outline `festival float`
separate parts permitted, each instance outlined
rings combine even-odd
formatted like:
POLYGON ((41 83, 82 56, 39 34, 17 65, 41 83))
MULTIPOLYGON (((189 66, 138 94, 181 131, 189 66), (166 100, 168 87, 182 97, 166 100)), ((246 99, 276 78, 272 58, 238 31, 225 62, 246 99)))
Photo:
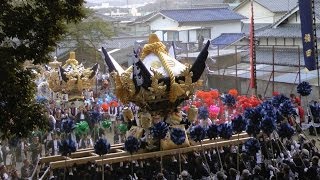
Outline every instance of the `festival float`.
MULTIPOLYGON (((242 133, 243 129, 236 135, 232 134, 231 122, 223 123, 219 127, 222 134, 219 136, 217 125, 209 127, 211 133, 206 133, 207 129, 197 124, 199 110, 199 117, 203 122, 209 116, 209 112, 190 104, 188 115, 189 124, 194 123, 194 125, 187 130, 181 122, 183 118, 179 111, 182 103, 190 99, 195 98, 195 93, 202 84, 200 79, 205 67, 205 63, 208 55, 209 41, 206 44, 195 61, 192 65, 184 64, 175 59, 173 54, 168 53, 166 47, 158 38, 155 34, 150 34, 149 41, 140 51, 133 51, 134 63, 128 69, 124 70, 110 54, 103 47, 102 49, 109 71, 114 82, 114 93, 119 100, 124 104, 134 103, 140 107, 139 112, 139 125, 131 127, 126 133, 125 143, 121 144, 108 145, 108 143, 101 140, 96 144, 94 148, 84 149, 75 152, 70 139, 65 140, 63 149, 67 151, 64 155, 44 157, 40 159, 40 164, 50 164, 44 176, 53 170, 58 169, 94 162, 98 165, 102 165, 153 158, 160 158, 162 167, 162 158, 166 156, 179 156, 180 161, 183 153, 195 152, 243 143, 248 137, 247 133, 242 133)), ((71 98, 76 98, 84 89, 88 89, 94 85, 94 79, 97 69, 97 65, 90 69, 84 69, 75 59, 72 53, 70 58, 63 67, 59 62, 55 61, 50 64, 50 68, 47 74, 49 81, 49 87, 55 92, 64 92, 71 96, 71 98)), ((133 118, 132 111, 125 107, 123 111, 125 122, 130 122, 133 118)), ((217 107, 210 106, 210 117, 217 115, 217 107)), ((198 103, 205 103, 200 98, 198 103)), ((219 98, 217 93, 215 99, 219 98)))
POLYGON ((87 92, 94 88, 96 84, 96 77, 98 70, 98 64, 96 64, 90 68, 86 68, 80 63, 76 60, 75 56, 75 52, 70 52, 70 57, 62 67, 62 63, 56 60, 50 62, 48 66, 46 66, 46 71, 44 72, 48 85, 51 91, 51 96, 49 97, 53 100, 72 101, 79 99, 84 99, 85 92, 87 92))
MULTIPOLYGON (((44 157, 40 159, 40 164, 49 166, 41 179, 56 170, 90 164, 97 168, 104 178, 104 168, 106 164, 111 165, 117 163, 140 161, 149 159, 160 164, 159 172, 163 170, 163 159, 178 155, 181 169, 181 161, 183 154, 192 153, 199 153, 203 155, 205 165, 210 170, 205 154, 212 151, 217 152, 221 168, 223 168, 220 152, 220 147, 234 147, 244 143, 244 152, 251 156, 255 156, 261 148, 258 140, 248 136, 256 137, 262 132, 269 138, 274 134, 275 130, 282 131, 278 134, 282 138, 291 138, 294 133, 286 120, 295 115, 292 104, 289 99, 281 95, 276 96, 270 101, 263 102, 254 96, 250 97, 238 95, 237 90, 233 89, 226 94, 220 94, 218 90, 203 91, 198 89, 201 84, 201 76, 205 68, 205 63, 208 56, 209 40, 206 44, 192 65, 186 65, 176 60, 172 54, 168 53, 166 47, 155 34, 151 34, 148 42, 141 51, 133 51, 134 63, 125 71, 110 54, 103 47, 102 49, 109 71, 114 81, 116 97, 125 105, 133 103, 139 106, 139 123, 130 127, 125 133, 125 143, 111 145, 101 136, 93 148, 79 150, 75 152, 74 144, 70 138, 63 141, 62 155, 44 157), (186 116, 182 117, 181 110, 186 112, 186 116), (280 126, 275 125, 280 120, 280 126)), ((64 91, 70 93, 80 93, 83 89, 88 88, 94 83, 92 79, 96 72, 96 66, 86 70, 80 67, 73 58, 63 67, 55 63, 49 77, 52 89, 56 91, 64 91)), ((123 111, 125 124, 130 124, 133 119, 132 111, 126 106, 123 111)), ((239 148, 234 152, 238 153, 237 164, 239 167, 239 148)), ((131 172, 133 175, 133 166, 131 162, 131 172)), ((68 129, 72 129, 72 123, 68 129)))

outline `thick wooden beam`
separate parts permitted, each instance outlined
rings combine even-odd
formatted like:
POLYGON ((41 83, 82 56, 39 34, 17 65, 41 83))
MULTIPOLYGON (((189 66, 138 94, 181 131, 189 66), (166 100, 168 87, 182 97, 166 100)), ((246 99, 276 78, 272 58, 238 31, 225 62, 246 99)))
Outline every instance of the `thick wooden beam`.
MULTIPOLYGON (((131 160, 132 157, 134 161, 135 160, 144 159, 163 156, 176 154, 181 153, 183 153, 200 150, 201 146, 199 143, 194 143, 189 147, 162 151, 150 152, 149 153, 139 152, 131 157, 131 155, 122 149, 122 145, 113 146, 110 153, 105 155, 101 157, 95 154, 93 150, 86 149, 87 151, 73 153, 70 157, 74 157, 74 159, 70 159, 66 160, 58 156, 42 158, 40 162, 50 162, 51 169, 62 168, 66 166, 72 166, 75 164, 79 165, 81 164, 85 164, 89 162, 94 162, 98 163, 109 164, 131 160), (86 155, 88 157, 82 157, 86 155), (103 157, 103 161, 101 160, 103 157)), ((231 145, 235 145, 243 142, 249 138, 246 133, 239 134, 239 142, 238 139, 238 135, 233 135, 233 137, 229 140, 218 139, 214 140, 209 140, 207 139, 203 141, 203 148, 206 149, 231 145)))
POLYGON ((100 157, 99 155, 84 157, 73 159, 72 159, 65 161, 64 160, 60 161, 50 162, 50 166, 52 170, 53 169, 62 168, 67 166, 68 167, 72 166, 76 164, 77 165, 85 164, 89 162, 95 162, 93 161, 103 158, 107 158, 105 159, 119 157, 124 155, 128 155, 129 154, 125 151, 119 151, 115 153, 106 154, 106 155, 100 157))
POLYGON ((103 160, 99 159, 95 161, 98 165, 106 164, 110 164, 127 161, 138 160, 146 159, 151 158, 164 156, 171 155, 175 155, 179 153, 186 153, 199 150, 202 148, 204 149, 209 149, 219 147, 234 145, 241 143, 242 143, 248 139, 250 138, 248 137, 239 139, 223 141, 218 142, 203 144, 201 148, 202 145, 196 145, 188 147, 177 149, 153 152, 137 154, 121 156, 121 157, 108 158, 104 159, 103 160))
MULTIPOLYGON (((73 153, 71 153, 70 157, 73 158, 82 157, 87 156, 94 152, 94 149, 92 148, 87 148, 85 149, 80 149, 73 153)), ((42 157, 40 159, 40 163, 47 163, 56 161, 60 161, 66 159, 62 156, 58 155, 54 156, 52 156, 42 157)), ((113 144, 115 145, 111 145, 110 153, 111 152, 118 152, 118 149, 121 149, 123 146, 123 144, 113 144)))

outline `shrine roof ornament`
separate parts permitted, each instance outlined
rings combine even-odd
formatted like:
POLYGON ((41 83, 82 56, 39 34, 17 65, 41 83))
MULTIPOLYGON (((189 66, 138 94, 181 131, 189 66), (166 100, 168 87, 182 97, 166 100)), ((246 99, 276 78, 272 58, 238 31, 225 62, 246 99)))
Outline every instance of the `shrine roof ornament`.
POLYGON ((70 52, 69 58, 64 65, 60 62, 55 59, 54 61, 49 63, 49 66, 46 66, 46 72, 45 74, 49 84, 50 89, 54 92, 62 92, 68 94, 70 99, 78 98, 82 98, 82 94, 83 90, 91 89, 95 86, 96 78, 95 78, 99 68, 98 64, 96 64, 90 68, 86 68, 80 63, 76 60, 75 56, 75 52, 70 52))
POLYGON ((115 94, 124 104, 132 102, 149 111, 164 111, 175 108, 183 101, 189 98, 194 93, 196 89, 202 83, 199 80, 205 68, 205 64, 208 54, 208 49, 210 42, 208 41, 192 66, 183 64, 168 54, 166 47, 158 38, 154 33, 149 36, 149 42, 143 48, 140 54, 134 53, 134 63, 127 70, 123 70, 116 60, 103 48, 102 49, 105 57, 105 61, 115 82, 115 94))

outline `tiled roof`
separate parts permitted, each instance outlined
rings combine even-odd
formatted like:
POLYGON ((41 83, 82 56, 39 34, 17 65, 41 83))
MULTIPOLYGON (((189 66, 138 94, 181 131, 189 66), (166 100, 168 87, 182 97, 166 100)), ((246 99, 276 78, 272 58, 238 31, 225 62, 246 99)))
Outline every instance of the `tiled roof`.
MULTIPOLYGON (((300 24, 285 24, 287 25, 283 25, 276 27, 278 28, 270 28, 260 31, 256 32, 255 36, 258 37, 271 37, 296 38, 301 38, 301 28, 300 24)), ((317 29, 318 32, 320 32, 320 26, 318 26, 317 29)))
POLYGON ((160 11, 161 14, 174 20, 180 23, 187 22, 203 22, 218 21, 233 20, 237 20, 246 19, 246 17, 239 14, 227 8, 203 8, 201 9, 188 9, 168 10, 164 10, 160 11))
POLYGON ((154 12, 150 13, 146 15, 137 17, 133 22, 129 23, 129 24, 144 23, 146 22, 144 21, 146 21, 156 14, 157 14, 157 12, 154 12))
POLYGON ((134 45, 137 40, 147 40, 148 37, 146 36, 142 36, 138 37, 134 36, 129 36, 131 37, 122 37, 112 38, 104 42, 104 46, 109 49, 120 49, 127 48, 134 45))
POLYGON ((266 8, 272 12, 286 12, 290 10, 296 6, 298 2, 298 0, 254 0, 258 3, 266 8))
MULTIPOLYGON (((254 1, 264 7, 270 11, 274 13, 281 13, 289 11, 297 5, 298 1, 299 0, 256 0, 254 1)), ((250 3, 250 0, 245 0, 234 9, 236 10, 238 9, 247 3, 250 3)))
MULTIPOLYGON (((278 27, 280 24, 285 23, 286 23, 286 20, 294 14, 299 11, 299 6, 297 3, 297 5, 285 14, 276 22, 271 26, 274 27, 278 27)), ((320 1, 318 0, 316 0, 315 3, 315 15, 318 21, 319 19, 320 21, 320 1)))
MULTIPOLYGON (((277 65, 294 66, 298 66, 299 64, 299 53, 297 48, 293 49, 283 48, 275 48, 274 57, 274 64, 277 65)), ((257 64, 272 64, 273 62, 273 55, 272 48, 257 48, 256 51, 256 58, 257 64)), ((248 53, 247 53, 241 58, 242 62, 250 62, 248 53)), ((300 60, 301 66, 304 66, 304 59, 303 54, 304 53, 300 52, 300 60)))
POLYGON ((245 37, 245 34, 243 33, 222 33, 221 35, 216 38, 212 40, 211 41, 211 45, 214 46, 218 46, 218 47, 223 49, 224 48, 240 40, 245 37))
MULTIPOLYGON (((267 28, 273 24, 267 23, 257 23, 255 24, 254 25, 255 33, 257 33, 257 32, 267 28)), ((248 23, 244 23, 246 24, 243 24, 241 32, 247 35, 249 34, 250 30, 250 24, 248 23)))
POLYGON ((315 5, 314 3, 315 7, 315 14, 317 19, 320 19, 320 1, 319 0, 315 0, 315 5))

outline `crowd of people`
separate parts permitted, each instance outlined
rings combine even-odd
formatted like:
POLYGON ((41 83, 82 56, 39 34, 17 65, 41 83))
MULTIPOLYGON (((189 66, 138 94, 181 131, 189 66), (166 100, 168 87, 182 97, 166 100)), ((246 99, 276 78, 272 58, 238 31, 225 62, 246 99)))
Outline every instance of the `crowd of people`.
MULTIPOLYGON (((276 136, 272 137, 265 137, 262 133, 256 138, 260 140, 261 148, 256 155, 250 156, 243 151, 244 145, 237 146, 223 147, 216 149, 212 149, 201 152, 194 152, 182 155, 180 160, 177 156, 172 156, 164 157, 162 162, 157 158, 135 161, 130 161, 107 165, 104 167, 105 179, 214 179, 311 179, 320 179, 320 169, 319 162, 320 152, 316 145, 316 140, 310 138, 301 131, 301 123, 306 120, 305 113, 301 105, 301 100, 292 94, 291 99, 296 109, 298 116, 290 123, 296 127, 298 138, 282 139, 276 136)), ((138 107, 133 104, 128 105, 134 116, 133 121, 129 123, 124 121, 122 110, 125 107, 119 102, 115 101, 109 102, 107 108, 102 104, 105 104, 104 99, 101 103, 97 100, 90 104, 86 104, 76 107, 76 103, 71 103, 68 107, 63 105, 59 106, 53 102, 48 103, 48 115, 51 128, 46 132, 34 130, 30 138, 3 140, 1 142, 0 161, 0 179, 26 179, 34 175, 34 170, 37 165, 39 158, 44 156, 59 155, 59 144, 65 137, 63 123, 67 120, 71 120, 75 123, 85 121, 88 123, 90 131, 81 135, 73 133, 70 135, 75 141, 78 149, 92 148, 97 139, 101 137, 105 138, 107 133, 111 133, 115 144, 123 142, 124 134, 118 130, 117 125, 124 123, 129 130, 132 125, 139 125, 138 107), (107 119, 111 121, 111 126, 106 129, 101 126, 101 121, 96 120, 97 117, 91 118, 92 114, 98 114, 100 119, 107 119)), ((54 170, 52 178, 59 179, 73 179, 77 178, 86 179, 101 179, 101 167, 91 163, 81 166, 75 166, 67 170, 67 174, 65 169, 54 170)), ((193 104, 197 104, 186 100, 179 110, 183 118, 180 124, 185 124, 187 128, 193 125, 199 124, 203 126, 207 126, 209 121, 214 124, 214 120, 197 118, 197 120, 190 122, 187 116, 187 109, 182 107, 193 104)), ((214 114, 215 119, 219 119, 219 122, 230 120, 231 113, 221 108, 218 116, 214 114)), ((40 174, 47 168, 44 166, 40 174)), ((257 99, 262 102, 262 97, 257 99)), ((315 135, 313 130, 310 134, 315 135)), ((199 106, 206 106, 205 103, 199 106)))
MULTIPOLYGON (((90 102, 90 104, 83 102, 74 102, 57 104, 55 101, 46 102, 48 119, 50 128, 46 131, 42 131, 35 129, 29 137, 19 139, 17 138, 1 140, 0 149, 0 179, 8 179, 15 177, 23 179, 31 177, 40 157, 57 155, 61 154, 59 151, 59 146, 62 140, 66 138, 66 134, 63 125, 68 120, 72 120, 74 125, 82 121, 87 122, 89 129, 86 133, 76 134, 74 131, 71 135, 72 139, 76 142, 77 149, 81 149, 92 148, 97 139, 106 133, 110 134, 109 142, 117 143, 121 143, 124 136, 117 126, 123 123, 122 111, 123 105, 115 100, 111 102, 107 109, 103 108, 104 101, 100 102, 96 100, 90 102), (104 120, 110 121, 110 127, 106 128, 102 127, 101 122, 104 120)), ((137 107, 133 105, 130 106, 133 112, 137 112, 137 107)))

